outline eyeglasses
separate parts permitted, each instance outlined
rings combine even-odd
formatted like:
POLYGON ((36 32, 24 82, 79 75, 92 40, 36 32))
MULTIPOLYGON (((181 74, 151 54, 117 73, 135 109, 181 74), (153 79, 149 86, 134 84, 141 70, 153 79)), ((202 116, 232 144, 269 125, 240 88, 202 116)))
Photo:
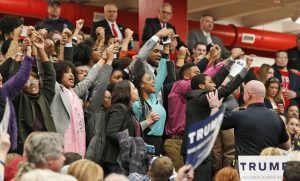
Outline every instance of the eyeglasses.
POLYGON ((25 85, 26 86, 30 86, 31 84, 34 85, 38 85, 39 81, 36 79, 32 79, 34 80, 27 80, 27 81, 25 85))

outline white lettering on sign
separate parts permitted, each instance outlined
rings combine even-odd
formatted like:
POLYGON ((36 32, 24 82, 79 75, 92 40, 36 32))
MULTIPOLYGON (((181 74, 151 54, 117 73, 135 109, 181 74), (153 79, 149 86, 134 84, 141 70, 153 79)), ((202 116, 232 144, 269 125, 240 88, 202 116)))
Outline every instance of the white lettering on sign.
POLYGON ((205 128, 201 128, 188 134, 189 140, 191 145, 192 144, 195 142, 195 138, 196 136, 196 141, 198 141, 209 135, 209 133, 213 132, 216 127, 217 124, 218 126, 221 121, 222 123, 223 118, 223 114, 220 114, 217 118, 207 125, 203 127, 205 128))

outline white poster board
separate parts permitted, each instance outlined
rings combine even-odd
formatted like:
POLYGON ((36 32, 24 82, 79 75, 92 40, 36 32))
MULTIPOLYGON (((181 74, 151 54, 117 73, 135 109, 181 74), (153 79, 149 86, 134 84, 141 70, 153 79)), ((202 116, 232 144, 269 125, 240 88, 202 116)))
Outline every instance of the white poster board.
POLYGON ((239 170, 241 181, 282 181, 283 174, 283 170, 289 158, 286 156, 240 156, 238 157, 239 163, 239 170))

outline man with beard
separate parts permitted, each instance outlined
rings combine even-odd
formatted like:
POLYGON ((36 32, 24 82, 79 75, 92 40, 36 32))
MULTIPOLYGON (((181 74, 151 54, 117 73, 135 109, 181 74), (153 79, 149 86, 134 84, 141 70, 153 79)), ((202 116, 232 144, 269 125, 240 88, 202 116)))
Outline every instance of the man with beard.
POLYGON ((297 105, 290 105, 287 109, 286 114, 287 118, 294 117, 298 118, 299 120, 299 109, 297 105))
POLYGON ((281 82, 282 86, 282 91, 284 98, 285 106, 284 104, 285 109, 291 104, 295 104, 299 106, 300 102, 300 79, 297 75, 293 73, 287 68, 288 60, 288 56, 286 51, 278 51, 276 54, 275 60, 275 64, 273 65, 274 71, 274 76, 281 82))

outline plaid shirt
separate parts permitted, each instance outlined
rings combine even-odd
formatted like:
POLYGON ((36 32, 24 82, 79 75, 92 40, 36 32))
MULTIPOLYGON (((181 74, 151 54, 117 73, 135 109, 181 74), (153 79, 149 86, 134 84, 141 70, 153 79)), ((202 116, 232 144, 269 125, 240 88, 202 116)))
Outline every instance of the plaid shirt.
POLYGON ((134 172, 135 173, 130 173, 128 177, 130 181, 151 181, 151 179, 146 175, 141 174, 134 172))

